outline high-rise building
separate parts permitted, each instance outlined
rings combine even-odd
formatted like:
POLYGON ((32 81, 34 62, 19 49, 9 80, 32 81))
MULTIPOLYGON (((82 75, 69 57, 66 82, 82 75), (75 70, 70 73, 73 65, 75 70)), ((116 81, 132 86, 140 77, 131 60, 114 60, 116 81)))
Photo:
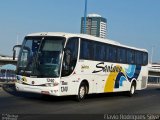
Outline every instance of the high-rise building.
MULTIPOLYGON (((86 31, 85 35, 86 34, 92 35, 97 37, 106 38, 107 23, 107 20, 99 15, 97 14, 89 14, 86 19, 86 31)), ((81 33, 84 33, 84 17, 82 17, 81 20, 81 33)))

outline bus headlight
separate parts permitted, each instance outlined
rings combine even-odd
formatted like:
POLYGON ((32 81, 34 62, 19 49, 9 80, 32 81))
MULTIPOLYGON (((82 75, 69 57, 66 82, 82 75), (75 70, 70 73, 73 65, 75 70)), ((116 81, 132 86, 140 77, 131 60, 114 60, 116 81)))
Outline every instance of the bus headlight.
POLYGON ((16 82, 22 84, 23 83, 22 80, 16 80, 16 82))
POLYGON ((16 76, 17 80, 21 80, 21 77, 18 75, 16 76))
POLYGON ((53 87, 54 86, 53 83, 46 83, 45 85, 48 87, 53 87))
POLYGON ((23 80, 21 76, 17 75, 16 78, 17 78, 16 82, 22 84, 23 83, 22 79, 23 80))
POLYGON ((58 86, 59 83, 55 81, 54 80, 54 84, 53 82, 54 86, 58 86))

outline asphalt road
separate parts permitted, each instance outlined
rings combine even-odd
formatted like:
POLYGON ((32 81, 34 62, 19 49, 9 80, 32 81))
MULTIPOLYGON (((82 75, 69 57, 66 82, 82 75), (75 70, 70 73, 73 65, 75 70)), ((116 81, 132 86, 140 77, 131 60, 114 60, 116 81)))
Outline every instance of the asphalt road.
MULTIPOLYGON (((83 115, 95 115, 116 114, 159 114, 160 116, 160 86, 150 86, 149 85, 147 89, 141 91, 137 91, 137 92, 134 97, 129 97, 127 96, 123 93, 113 93, 89 95, 83 102, 79 102, 75 101, 73 96, 65 97, 54 97, 50 96, 46 97, 37 94, 27 93, 16 92, 14 86, 4 85, 3 88, 0 88, 0 114, 2 115, 2 119, 5 114, 16 115, 20 114, 21 115, 32 115, 36 114, 41 116, 40 118, 46 114, 51 115, 55 114, 60 116, 69 114, 70 115, 76 115, 74 114, 83 115)), ((96 116, 92 116, 93 119, 96 116)))

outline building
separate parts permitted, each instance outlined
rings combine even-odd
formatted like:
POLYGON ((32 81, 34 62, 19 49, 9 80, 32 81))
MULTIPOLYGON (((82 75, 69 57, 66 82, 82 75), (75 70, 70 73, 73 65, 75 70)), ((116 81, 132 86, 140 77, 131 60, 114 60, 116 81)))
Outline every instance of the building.
POLYGON ((8 55, 0 54, 0 67, 7 64, 12 64, 16 65, 17 63, 17 58, 14 60, 13 61, 13 57, 8 55))
POLYGON ((0 85, 1 83, 1 82, 5 82, 6 80, 10 80, 11 81, 16 79, 16 74, 15 73, 17 61, 17 57, 14 61, 13 58, 13 57, 8 55, 0 54, 0 85))
POLYGON ((8 55, 0 54, 0 60, 13 60, 13 57, 8 55))
MULTIPOLYGON (((89 14, 86 19, 86 34, 92 35, 97 37, 106 38, 107 23, 107 20, 99 15, 97 14, 89 14)), ((84 33, 84 17, 82 17, 81 20, 81 33, 85 34, 84 33)))

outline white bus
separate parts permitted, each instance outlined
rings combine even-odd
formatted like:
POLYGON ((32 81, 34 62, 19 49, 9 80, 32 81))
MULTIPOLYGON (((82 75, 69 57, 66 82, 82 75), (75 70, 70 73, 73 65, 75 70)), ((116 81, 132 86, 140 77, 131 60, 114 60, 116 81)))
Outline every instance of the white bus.
POLYGON ((15 47, 20 47, 20 49, 17 66, 17 82, 15 83, 17 91, 32 92, 42 94, 46 94, 56 96, 76 95, 79 101, 83 99, 88 94, 99 93, 118 92, 127 91, 131 97, 135 92, 135 90, 145 89, 147 85, 148 73, 148 52, 144 49, 140 49, 123 45, 117 42, 88 35, 80 34, 61 33, 49 32, 44 33, 36 33, 27 35, 24 39, 22 45, 14 46, 13 50, 15 54, 15 47))

